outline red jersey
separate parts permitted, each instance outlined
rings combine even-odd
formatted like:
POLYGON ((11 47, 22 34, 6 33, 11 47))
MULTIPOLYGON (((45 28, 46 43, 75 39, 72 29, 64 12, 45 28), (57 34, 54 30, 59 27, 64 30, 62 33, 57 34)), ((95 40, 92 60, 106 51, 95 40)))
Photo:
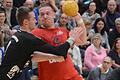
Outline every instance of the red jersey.
MULTIPOLYGON (((78 73, 75 69, 71 58, 69 54, 68 53, 66 60, 62 62, 50 63, 47 61, 38 63, 39 76, 39 80, 67 80, 72 78, 78 74, 78 73)), ((33 30, 32 33, 36 36, 42 38, 42 39, 50 44, 55 45, 53 46, 57 46, 64 43, 68 38, 69 34, 69 31, 67 29, 63 28, 59 28, 45 29, 41 29, 37 28, 33 30)))

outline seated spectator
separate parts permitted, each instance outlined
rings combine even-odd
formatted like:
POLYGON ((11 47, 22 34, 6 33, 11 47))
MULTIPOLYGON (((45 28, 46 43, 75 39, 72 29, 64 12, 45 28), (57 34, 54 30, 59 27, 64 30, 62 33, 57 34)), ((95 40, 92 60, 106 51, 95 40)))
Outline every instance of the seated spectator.
POLYGON ((92 28, 91 26, 91 22, 87 19, 83 19, 86 29, 87 37, 87 43, 83 45, 79 45, 81 55, 82 61, 83 63, 84 61, 84 56, 86 48, 90 45, 90 40, 89 35, 90 37, 89 33, 92 28))
MULTIPOLYGON (((56 14, 55 23, 59 23, 60 20, 62 15, 63 15, 62 7, 65 1, 63 0, 61 0, 60 3, 60 9, 54 14, 56 14)), ((72 29, 77 26, 76 22, 75 21, 72 17, 68 17, 69 20, 68 23, 69 28, 72 29)))
POLYGON ((109 0, 107 6, 107 11, 101 16, 104 17, 106 24, 106 25, 108 28, 107 27, 107 32, 112 31, 114 28, 115 30, 115 19, 119 17, 120 17, 120 13, 116 11, 116 7, 117 5, 115 0, 109 0))
POLYGON ((103 48, 101 44, 102 40, 101 35, 98 33, 97 33, 94 35, 93 36, 91 39, 91 45, 89 46, 88 47, 85 52, 84 65, 84 66, 88 72, 89 71, 92 70, 92 69, 101 64, 105 56, 107 55, 106 50, 104 47, 103 48))
POLYGON ((27 8, 33 9, 35 15, 36 21, 36 25, 38 25, 38 21, 39 11, 39 6, 34 8, 35 4, 36 3, 32 0, 25 0, 24 6, 29 7, 27 8))
POLYGON ((93 24, 96 19, 101 17, 100 14, 99 14, 95 12, 96 8, 96 6, 95 2, 90 2, 88 6, 88 10, 84 12, 82 16, 83 18, 84 20, 84 18, 90 20, 92 24, 93 24))
POLYGON ((111 58, 107 56, 108 57, 105 57, 101 65, 99 66, 98 66, 92 70, 91 71, 88 76, 87 79, 88 80, 105 80, 105 79, 112 71, 112 67, 111 69, 112 63, 112 59, 111 58))
MULTIPOLYGON (((59 11, 58 10, 58 8, 56 4, 56 0, 38 0, 38 4, 37 2, 38 6, 38 7, 37 11, 41 6, 41 4, 48 4, 52 7, 55 12, 59 11)), ((34 1, 35 0, 33 0, 33 1, 34 1)), ((38 11, 38 13, 39 13, 39 12, 38 11)))
POLYGON ((12 35, 12 31, 11 31, 9 26, 5 23, 6 17, 6 13, 4 9, 5 8, 0 8, 0 27, 4 33, 5 37, 4 35, 4 46, 6 44, 11 37, 12 35))
POLYGON ((119 37, 120 37, 120 17, 118 18, 116 18, 115 23, 115 29, 109 33, 108 38, 108 39, 109 42, 111 49, 114 42, 115 39, 119 37))
POLYGON ((90 30, 89 37, 90 38, 96 33, 100 33, 100 34, 102 37, 102 46, 107 49, 108 49, 108 53, 110 49, 110 48, 108 40, 108 36, 106 30, 105 31, 106 25, 106 24, 103 18, 97 18, 95 21, 94 26, 93 24, 93 28, 94 29, 90 30))
POLYGON ((33 9, 34 7, 34 1, 32 0, 26 0, 24 4, 24 6, 29 7, 27 8, 33 9))
POLYGON ((81 12, 82 15, 86 10, 90 2, 94 0, 78 0, 79 9, 81 12))
POLYGON ((73 28, 71 24, 70 26, 69 19, 69 18, 66 14, 62 13, 60 16, 59 20, 54 24, 58 27, 63 27, 69 30, 71 30, 73 28))
POLYGON ((115 68, 120 67, 120 37, 118 38, 114 41, 114 42, 112 50, 109 52, 108 56, 110 56, 112 58, 113 62, 113 63, 112 67, 115 68))
POLYGON ((1 6, 5 9, 6 13, 6 24, 10 26, 11 30, 13 28, 11 27, 15 27, 13 26, 18 25, 17 19, 16 18, 16 14, 17 8, 13 7, 13 0, 3 0, 2 5, 4 6, 1 6))
POLYGON ((87 33, 87 40, 91 39, 89 37, 90 35, 89 34, 92 28, 91 23, 88 19, 83 19, 86 29, 87 33))

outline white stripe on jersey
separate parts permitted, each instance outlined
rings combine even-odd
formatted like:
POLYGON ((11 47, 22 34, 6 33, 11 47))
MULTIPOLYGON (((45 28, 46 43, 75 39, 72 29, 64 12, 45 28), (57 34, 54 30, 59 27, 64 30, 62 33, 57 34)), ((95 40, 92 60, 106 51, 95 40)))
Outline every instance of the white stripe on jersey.
POLYGON ((17 43, 19 41, 17 37, 14 35, 12 37, 17 43))

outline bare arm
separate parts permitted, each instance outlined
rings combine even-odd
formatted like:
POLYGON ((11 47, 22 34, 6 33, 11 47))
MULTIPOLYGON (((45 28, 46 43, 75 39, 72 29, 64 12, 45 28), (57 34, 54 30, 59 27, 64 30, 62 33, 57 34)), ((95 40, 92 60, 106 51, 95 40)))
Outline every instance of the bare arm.
POLYGON ((54 62, 56 59, 56 62, 60 62, 64 61, 64 57, 60 56, 57 56, 52 54, 48 54, 41 52, 35 51, 33 55, 31 56, 33 56, 32 59, 33 61, 38 62, 48 61, 52 61, 54 58, 54 62))
POLYGON ((78 12, 78 15, 74 17, 74 18, 77 23, 76 31, 77 30, 79 30, 81 32, 78 37, 79 38, 78 40, 77 38, 76 45, 83 45, 87 43, 87 35, 85 26, 82 18, 80 14, 78 12))

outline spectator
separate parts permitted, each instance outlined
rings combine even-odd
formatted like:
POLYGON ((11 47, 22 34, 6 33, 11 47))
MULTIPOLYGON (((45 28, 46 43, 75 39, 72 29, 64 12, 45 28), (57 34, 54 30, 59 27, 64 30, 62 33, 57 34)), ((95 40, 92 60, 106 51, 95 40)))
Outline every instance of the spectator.
POLYGON ((84 65, 84 66, 88 72, 89 71, 92 70, 92 69, 101 64, 105 56, 107 55, 105 47, 104 49, 101 44, 102 40, 101 35, 98 33, 94 34, 94 35, 91 39, 91 45, 89 46, 88 47, 85 52, 84 65))
MULTIPOLYGON (((92 28, 91 23, 88 19, 83 19, 86 29, 87 33, 87 41, 91 41, 90 40, 90 34, 89 34, 92 28)), ((89 42, 89 43, 90 43, 91 42, 89 42)))
POLYGON ((116 10, 116 7, 117 5, 115 0, 109 0, 107 6, 107 12, 106 12, 101 16, 105 18, 106 26, 108 27, 107 32, 112 31, 114 28, 115 30, 115 19, 119 17, 120 17, 120 12, 119 14, 116 10))
MULTIPOLYGON (((60 3, 60 9, 56 12, 56 16, 55 21, 56 23, 60 23, 59 22, 63 13, 62 8, 63 5, 65 1, 63 0, 61 0, 60 3)), ((76 27, 76 23, 75 20, 71 17, 67 17, 69 18, 68 25, 70 29, 74 29, 72 28, 76 27)))
POLYGON ((34 4, 33 0, 26 0, 24 4, 24 6, 27 6, 28 8, 33 9, 34 8, 34 4))
POLYGON ((72 29, 73 29, 72 25, 69 24, 69 20, 70 20, 68 16, 66 14, 62 13, 59 19, 55 24, 57 27, 63 27, 70 31, 72 29))
POLYGON ((110 54, 107 55, 111 57, 113 61, 113 65, 112 66, 113 68, 117 68, 120 67, 120 37, 118 38, 114 41, 114 42, 112 50, 108 53, 110 54))
POLYGON ((4 8, 0 8, 0 27, 1 29, 4 33, 4 44, 5 46, 7 42, 8 42, 12 35, 12 31, 11 31, 9 26, 5 23, 6 16, 6 12, 5 12, 4 8))
POLYGON ((101 17, 100 14, 99 14, 95 12, 96 8, 96 3, 94 2, 90 2, 88 6, 88 10, 84 12, 82 16, 83 18, 84 20, 84 18, 90 20, 91 24, 94 24, 94 22, 96 19, 101 17))
POLYGON ((35 2, 32 0, 26 0, 24 4, 24 6, 29 7, 27 8, 33 9, 35 15, 36 21, 36 25, 38 25, 38 21, 39 11, 39 6, 35 7, 33 6, 35 6, 35 2))
POLYGON ((63 13, 62 8, 63 5, 65 1, 63 0, 61 0, 59 4, 60 4, 60 7, 56 13, 56 18, 60 18, 60 15, 63 13))
POLYGON ((102 64, 99 66, 98 66, 92 70, 91 71, 88 76, 87 79, 88 80, 106 80, 106 78, 112 71, 112 67, 111 69, 112 63, 112 59, 111 58, 107 56, 107 57, 104 58, 102 64))
POLYGON ((86 10, 90 2, 94 0, 78 0, 79 9, 81 10, 81 14, 83 14, 86 10), (81 4, 80 5, 80 3, 81 3, 81 4))
POLYGON ((51 5, 51 6, 54 10, 56 13, 58 10, 58 9, 55 3, 55 0, 39 0, 40 4, 46 3, 51 5))
POLYGON ((5 8, 6 14, 6 25, 7 23, 10 27, 11 30, 13 26, 14 28, 14 26, 19 24, 18 23, 16 19, 16 10, 18 10, 14 7, 13 6, 13 0, 3 0, 3 4, 2 2, 3 6, 4 10, 5 8))
POLYGON ((118 18, 116 18, 115 23, 115 29, 112 29, 114 30, 110 32, 108 36, 108 39, 111 49, 114 42, 115 39, 119 37, 120 37, 120 17, 118 18))

